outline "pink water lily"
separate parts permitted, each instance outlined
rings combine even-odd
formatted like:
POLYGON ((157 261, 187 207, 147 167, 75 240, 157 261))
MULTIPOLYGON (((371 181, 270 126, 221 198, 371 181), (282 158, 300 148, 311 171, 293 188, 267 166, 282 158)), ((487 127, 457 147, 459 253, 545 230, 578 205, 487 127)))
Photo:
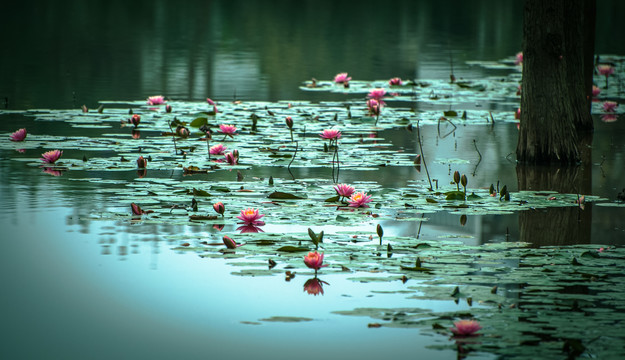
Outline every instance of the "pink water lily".
POLYGON ((225 161, 230 165, 237 165, 238 163, 238 156, 235 156, 233 153, 229 152, 225 154, 225 161))
POLYGON ((605 64, 601 64, 597 66, 597 70, 600 75, 608 76, 614 74, 614 67, 613 67, 610 65, 605 64))
POLYGON ((368 98, 377 100, 379 103, 379 105, 385 105, 385 103, 382 99, 386 94, 386 90, 381 88, 375 88, 377 89, 372 89, 367 96, 368 96, 368 98))
POLYGON ((334 186, 334 188, 338 195, 342 197, 347 198, 351 197, 355 190, 355 188, 349 185, 345 184, 337 184, 339 185, 334 186))
POLYGON ((10 140, 13 141, 17 142, 24 141, 27 136, 27 132, 25 128, 21 128, 10 135, 10 140))
POLYGON ((219 126, 221 132, 228 136, 233 137, 233 136, 237 130, 237 129, 235 126, 231 125, 222 124, 219 126))
POLYGON ((334 82, 338 84, 344 84, 348 82, 353 78, 349 77, 348 78, 348 73, 338 73, 334 78, 334 82))
POLYGON ((238 244, 231 238, 227 236, 223 236, 223 238, 222 239, 225 245, 228 249, 237 249, 235 248, 245 245, 243 244, 238 244))
POLYGON ((246 208, 248 209, 241 210, 241 212, 239 216, 236 217, 241 220, 246 224, 249 224, 261 226, 265 224, 264 222, 259 220, 259 219, 263 217, 264 215, 259 213, 259 210, 252 208, 246 208))
POLYGON ((164 104, 165 101, 163 96, 162 95, 158 95, 156 96, 152 96, 148 97, 147 102, 148 105, 160 105, 164 104))
POLYGON ((153 210, 144 210, 138 205, 134 203, 131 203, 131 208, 133 215, 139 215, 148 214, 154 212, 153 210))
POLYGON ((335 140, 340 138, 342 134, 341 133, 339 130, 335 129, 325 129, 320 135, 322 138, 330 140, 335 140))
POLYGON ((618 105, 618 103, 613 101, 605 101, 602 105, 604 111, 607 112, 615 112, 616 109, 618 105))
POLYGON ((227 147, 223 146, 223 144, 218 144, 211 147, 210 147, 209 151, 211 155, 223 155, 227 147))
POLYGON ((309 252, 309 254, 304 258, 304 262, 307 267, 317 270, 316 271, 323 267, 328 266, 323 264, 324 255, 323 253, 319 253, 315 251, 316 252, 309 252))
POLYGON ((592 95, 593 97, 597 97, 600 94, 601 90, 600 88, 595 85, 593 85, 592 88, 592 95))
POLYGON ((225 206, 222 202, 218 202, 214 204, 213 203, 213 207, 215 211, 219 214, 223 216, 225 211, 225 206))
POLYGON ((52 167, 44 167, 43 170, 43 172, 53 176, 60 176, 62 175, 62 171, 52 167))
POLYGON ((359 192, 352 194, 352 195, 348 201, 350 207, 368 207, 367 203, 371 202, 371 196, 366 194, 365 192, 359 192))
POLYGON ((389 85, 394 86, 399 86, 403 85, 403 83, 402 79, 398 77, 394 77, 389 80, 389 85))
POLYGON ((618 120, 618 115, 613 113, 609 113, 611 114, 604 114, 601 116, 601 120, 604 122, 609 123, 614 122, 618 120))
POLYGON ((368 112, 370 116, 379 116, 380 112, 380 104, 378 100, 374 99, 369 99, 367 102, 368 112))
POLYGON ((461 320, 454 322, 454 327, 450 328, 450 329, 455 336, 470 336, 477 335, 476 332, 482 328, 478 321, 474 320, 461 320))
POLYGON ((523 61, 523 54, 524 53, 520 52, 516 54, 515 59, 515 65, 521 65, 523 61))
POLYGON ((43 162, 52 164, 56 162, 62 155, 64 151, 56 150, 52 150, 46 152, 42 154, 42 158, 39 159, 43 161, 43 162))

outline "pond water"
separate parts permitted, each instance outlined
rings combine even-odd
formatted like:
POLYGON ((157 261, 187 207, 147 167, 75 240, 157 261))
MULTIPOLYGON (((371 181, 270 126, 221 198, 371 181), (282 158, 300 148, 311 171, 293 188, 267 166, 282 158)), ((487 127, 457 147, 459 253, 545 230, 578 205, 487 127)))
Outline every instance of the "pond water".
MULTIPOLYGON (((579 340, 586 355, 616 356, 625 334, 614 330, 622 321, 624 276, 625 207, 615 199, 625 184, 625 118, 603 122, 599 101, 593 108, 596 129, 582 166, 571 169, 525 169, 514 162, 518 128, 513 116, 519 101, 513 90, 521 74, 512 62, 521 45, 522 3, 493 1, 463 2, 361 2, 358 7, 343 1, 269 2, 227 1, 183 2, 62 1, 10 6, 9 13, 21 13, 2 22, 6 55, 0 58, 0 97, 5 99, 0 115, 0 222, 2 230, 2 355, 7 358, 255 358, 282 359, 404 357, 420 356, 427 359, 529 357, 538 349, 548 358, 559 358, 579 340), (241 165, 230 167, 206 159, 206 145, 194 127, 190 139, 177 139, 186 156, 177 154, 167 126, 174 116, 189 123, 208 109, 205 98, 216 100, 221 113, 206 116, 209 124, 234 123, 241 133, 222 142, 230 149, 241 149, 241 165), (400 94, 388 100, 379 121, 363 115, 366 91, 398 76, 417 85, 390 89, 400 94), (370 208, 347 211, 334 197, 333 177, 373 196, 370 208), (320 248, 328 265, 316 273, 303 264, 304 253, 279 250, 282 245, 315 249, 307 230, 326 233, 320 248), (245 207, 259 208, 266 216, 260 233, 242 233, 235 217, 245 207), (483 336, 467 339, 452 338, 448 328, 460 317, 480 320, 483 336), (333 125, 344 131, 338 147, 340 170, 332 166, 332 148, 325 152, 318 132, 333 125), (455 190, 453 171, 468 175, 467 191, 482 197, 473 201, 446 201, 444 193, 455 190), (332 85, 310 90, 303 83, 314 77, 326 84, 340 71, 355 78, 349 91, 332 85), (57 148, 64 152, 57 166, 41 167, 40 153, 57 148), (189 215, 214 215, 212 203, 223 200, 227 209, 223 218, 193 221, 189 215), (145 105, 145 97, 164 94, 173 114, 145 105), (490 184, 511 191, 511 202, 487 196, 490 184), (136 139, 128 123, 129 109, 143 116, 136 139), (283 118, 293 114, 297 147, 290 142, 283 118), (25 143, 8 142, 8 135, 21 127, 29 130, 25 143), (467 83, 468 91, 448 85, 451 61, 456 78, 467 83), (221 239, 225 234, 246 245, 228 252, 221 239), (267 198, 274 190, 305 197, 287 201, 267 198), (140 154, 150 158, 146 174, 138 173, 135 161, 140 154), (131 217, 131 202, 155 213, 131 217), (185 174, 182 166, 209 169, 206 173, 185 174), (440 123, 437 119, 452 108, 460 114, 440 123), (251 129, 251 114, 260 114, 257 131, 251 129), (580 193, 587 197, 583 209, 574 203, 580 193), (414 167, 415 154, 421 154, 424 166, 414 167), (198 212, 190 211, 191 198, 198 200, 198 212), (486 85, 488 96, 475 89, 486 85)), ((623 66, 624 44, 613 35, 623 3, 598 0, 597 52, 619 64, 618 73, 600 99, 623 102, 623 66)))

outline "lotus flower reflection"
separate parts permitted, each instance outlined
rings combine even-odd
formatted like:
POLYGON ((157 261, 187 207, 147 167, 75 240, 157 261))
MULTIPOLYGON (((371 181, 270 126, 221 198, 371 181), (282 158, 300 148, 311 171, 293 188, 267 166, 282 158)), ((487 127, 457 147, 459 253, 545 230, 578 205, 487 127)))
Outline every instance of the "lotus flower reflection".
POLYGON ((602 105, 604 111, 607 112, 615 112, 616 109, 618 105, 618 103, 613 101, 605 101, 602 105))
POLYGON ((474 320, 460 320, 455 322, 454 323, 454 327, 450 328, 450 329, 455 336, 474 336, 476 332, 482 328, 478 321, 474 320))
POLYGON ((43 161, 43 162, 51 164, 55 163, 62 155, 64 151, 56 150, 52 150, 46 152, 42 154, 42 158, 39 159, 43 161))
POLYGON ((260 214, 258 210, 252 208, 248 208, 241 211, 240 215, 236 217, 241 220, 246 224, 261 226, 265 224, 264 222, 259 220, 261 218, 265 215, 264 214, 260 214))
POLYGON ((27 132, 25 128, 21 128, 10 135, 10 140, 13 141, 17 142, 24 141, 27 135, 27 132))
POLYGON ((308 293, 309 295, 313 295, 315 296, 320 294, 322 295, 324 294, 323 287, 324 284, 328 285, 328 283, 319 279, 316 277, 309 279, 305 282, 304 287, 304 291, 308 293))
POLYGON ((309 254, 304 258, 304 262, 306 266, 316 271, 323 267, 328 266, 323 264, 324 255, 323 253, 319 253, 315 251, 316 252, 309 252, 309 254))

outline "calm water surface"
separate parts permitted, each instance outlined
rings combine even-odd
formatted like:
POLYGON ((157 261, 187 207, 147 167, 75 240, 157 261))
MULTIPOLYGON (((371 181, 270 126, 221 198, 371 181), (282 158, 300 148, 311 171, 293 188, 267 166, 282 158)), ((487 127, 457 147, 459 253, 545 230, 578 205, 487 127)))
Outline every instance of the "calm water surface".
MULTIPOLYGON (((308 275, 302 274, 287 282, 281 277, 246 277, 231 275, 238 269, 226 260, 206 259, 172 250, 178 243, 169 236, 198 230, 196 226, 163 226, 94 220, 93 215, 106 210, 127 211, 92 184, 71 179, 98 177, 131 181, 136 174, 69 171, 57 179, 11 158, 38 156, 40 148, 21 154, 3 150, 0 154, 0 222, 3 231, 0 270, 4 290, 0 302, 3 318, 0 353, 3 358, 43 359, 178 358, 223 358, 312 359, 320 356, 356 359, 388 356, 451 359, 456 357, 455 351, 429 349, 426 345, 446 343, 447 339, 420 335, 416 329, 367 329, 370 318, 342 316, 331 312, 362 307, 462 310, 466 304, 408 299, 400 294, 382 294, 376 291, 398 291, 411 284, 381 282, 365 284, 347 280, 345 275, 332 274, 320 277, 329 283, 323 296, 310 296, 302 290, 308 275), (313 319, 304 323, 266 321, 275 316, 313 319)), ((447 79, 450 72, 450 54, 457 77, 478 78, 498 72, 464 64, 469 60, 497 60, 515 55, 520 48, 522 2, 490 1, 465 2, 405 1, 348 3, 337 1, 225 1, 183 2, 63 1, 10 6, 2 25, 4 55, 0 59, 0 97, 7 109, 96 107, 99 100, 134 100, 161 93, 175 100, 231 99, 258 100, 326 100, 334 95, 300 92, 300 83, 311 78, 328 79, 345 70, 356 79, 416 78, 447 79)), ((431 159, 431 175, 443 184, 455 169, 471 175, 470 186, 485 187, 498 180, 516 192, 519 183, 514 162, 517 130, 513 123, 459 128, 453 135, 437 140, 435 127, 423 127, 425 157, 431 159), (451 168, 442 160, 457 157, 470 161, 451 168), (479 163, 473 143, 465 139, 477 139, 483 158, 479 163)), ((531 241, 520 225, 524 218, 514 215, 471 216, 463 227, 458 215, 430 214, 424 224, 383 222, 387 234, 430 237, 455 234, 468 244, 508 241, 531 241)), ((589 164, 585 165, 583 185, 594 195, 612 199, 625 184, 624 122, 605 124, 598 120, 589 164)), ((625 245, 624 210, 590 206, 586 211, 591 214, 575 242, 625 245)), ((623 2, 599 1, 597 53, 625 54, 625 45, 613 37, 617 14, 623 14, 623 2)), ((341 181, 370 180, 391 187, 426 178, 412 167, 374 171, 341 171, 341 181)), ((57 127, 16 116, 2 116, 1 133, 9 133, 22 126, 48 134, 85 130, 57 127)), ((379 135, 394 142, 397 149, 416 149, 416 134, 398 128, 379 135)), ((246 176, 288 178, 284 169, 252 169, 246 176)), ((273 227, 269 223, 266 232, 301 232, 302 226, 273 227)), ((298 169, 296 177, 330 177, 329 173, 298 169)), ((149 176, 182 178, 182 174, 151 172, 149 176)), ((216 231, 202 229, 201 236, 218 239, 216 231)), ((536 240, 540 246, 550 243, 547 237, 536 240)), ((483 354, 471 354, 472 358, 490 358, 483 354)), ((577 224, 577 217, 564 221, 577 224)), ((374 221, 362 226, 375 228, 374 221)))

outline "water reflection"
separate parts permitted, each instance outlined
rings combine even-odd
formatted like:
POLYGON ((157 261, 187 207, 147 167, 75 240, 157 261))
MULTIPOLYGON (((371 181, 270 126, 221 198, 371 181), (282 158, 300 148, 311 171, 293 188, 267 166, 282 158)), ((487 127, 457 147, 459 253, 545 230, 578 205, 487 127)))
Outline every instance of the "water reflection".
POLYGON ((323 286, 325 285, 329 285, 329 283, 322 280, 315 276, 315 277, 308 279, 304 284, 304 291, 311 295, 317 296, 318 295, 323 295, 324 293, 323 286))

